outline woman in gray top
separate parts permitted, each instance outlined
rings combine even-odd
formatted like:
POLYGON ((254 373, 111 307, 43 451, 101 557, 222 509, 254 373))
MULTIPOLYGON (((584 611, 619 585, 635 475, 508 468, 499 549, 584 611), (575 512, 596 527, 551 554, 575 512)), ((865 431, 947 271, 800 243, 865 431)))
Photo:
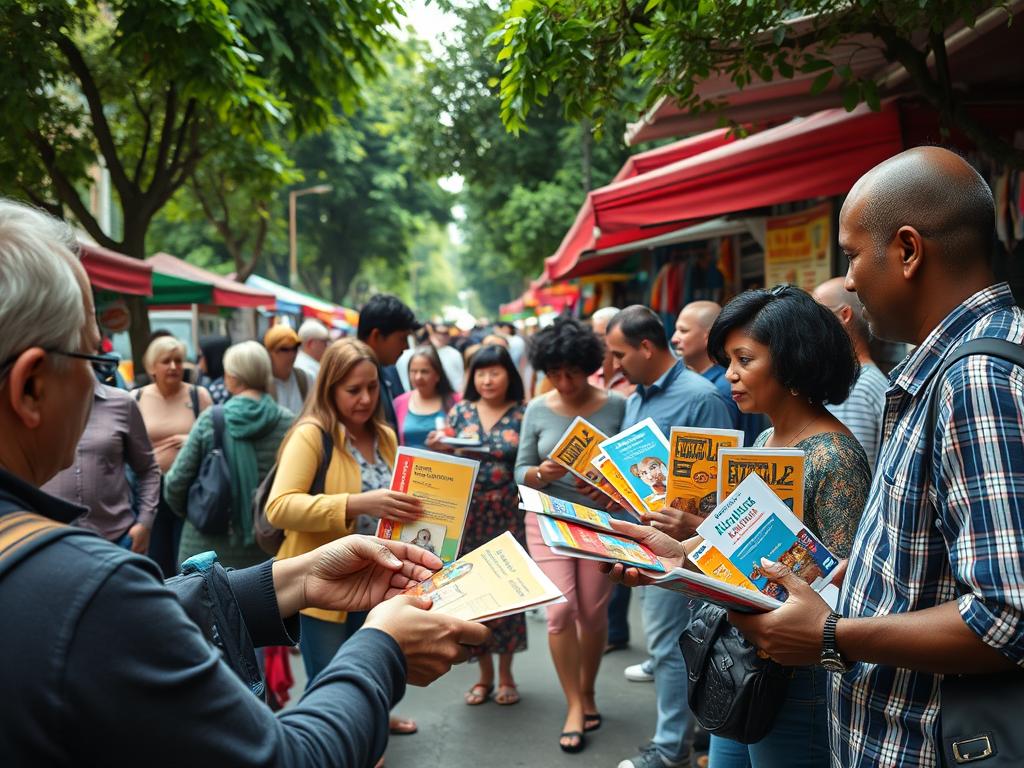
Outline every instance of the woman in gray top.
MULTIPOLYGON (((588 376, 601 366, 604 356, 603 344, 587 326, 572 318, 559 318, 553 325, 540 331, 534 338, 529 360, 534 369, 543 372, 554 389, 534 399, 527 407, 522 427, 515 471, 516 481, 561 499, 589 506, 591 502, 577 489, 574 477, 547 456, 575 418, 582 417, 608 436, 619 431, 626 405, 623 396, 588 384, 588 376)), ((595 703, 595 682, 606 640, 608 603, 613 584, 599 572, 596 562, 556 556, 543 542, 535 515, 526 515, 527 542, 532 557, 567 597, 567 602, 548 607, 549 646, 569 709, 558 745, 565 752, 580 752, 584 746, 584 732, 597 729, 602 722, 595 703)))

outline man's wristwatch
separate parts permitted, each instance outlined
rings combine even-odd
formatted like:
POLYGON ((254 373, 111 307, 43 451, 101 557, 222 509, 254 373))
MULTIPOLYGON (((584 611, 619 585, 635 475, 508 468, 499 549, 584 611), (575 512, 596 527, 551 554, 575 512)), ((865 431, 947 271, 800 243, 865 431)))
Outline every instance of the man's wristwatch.
POLYGON ((844 617, 833 611, 825 620, 823 632, 823 643, 820 664, 826 671, 843 674, 850 669, 838 650, 836 639, 836 627, 839 620, 844 617))

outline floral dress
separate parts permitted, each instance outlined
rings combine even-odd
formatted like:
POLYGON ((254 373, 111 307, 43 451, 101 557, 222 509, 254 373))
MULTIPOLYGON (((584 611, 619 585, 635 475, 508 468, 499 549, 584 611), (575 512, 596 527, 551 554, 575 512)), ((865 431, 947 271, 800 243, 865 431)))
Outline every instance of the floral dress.
MULTIPOLYGON (((518 493, 513 472, 519 445, 520 432, 525 409, 524 404, 514 404, 487 433, 483 429, 475 403, 464 401, 455 406, 449 414, 448 421, 458 437, 479 437, 489 454, 469 454, 473 459, 481 460, 460 553, 470 552, 506 531, 511 531, 519 542, 526 548, 524 514, 518 507, 518 493)), ((493 636, 490 644, 479 649, 480 653, 486 652, 502 654, 523 651, 527 646, 527 634, 524 614, 488 621, 493 636)))

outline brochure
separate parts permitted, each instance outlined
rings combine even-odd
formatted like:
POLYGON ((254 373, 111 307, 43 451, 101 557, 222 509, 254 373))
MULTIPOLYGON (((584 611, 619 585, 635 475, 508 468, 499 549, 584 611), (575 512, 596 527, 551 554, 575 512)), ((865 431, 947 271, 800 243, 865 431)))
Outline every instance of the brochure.
POLYGON ((770 582, 761 569, 762 558, 781 563, 819 592, 830 583, 839 561, 800 521, 757 473, 750 473, 696 530, 709 549, 699 558, 691 558, 695 564, 710 576, 723 575, 732 582, 744 577, 763 593, 780 601, 786 600, 787 592, 776 583, 770 582))
POLYGON ((718 486, 719 505, 751 474, 757 474, 777 495, 798 519, 803 519, 804 489, 804 451, 800 449, 784 448, 723 448, 719 453, 718 486))
POLYGON ((576 556, 572 553, 582 553, 588 559, 610 562, 618 562, 656 572, 665 572, 666 568, 659 558, 645 546, 618 533, 607 533, 574 523, 542 515, 537 516, 543 540, 556 554, 576 556))
POLYGON ((520 502, 518 507, 525 511, 558 519, 577 523, 610 533, 616 533, 611 525, 611 516, 604 512, 554 497, 524 485, 519 485, 520 502))
POLYGON ((681 427, 672 427, 670 437, 670 456, 666 503, 670 507, 704 518, 717 506, 718 474, 718 458, 720 449, 742 447, 744 433, 739 430, 681 427))
POLYGON ((471 498, 479 466, 477 461, 418 449, 399 447, 390 488, 413 496, 423 504, 423 516, 414 522, 404 522, 383 518, 379 522, 376 535, 381 538, 406 542, 420 546, 437 555, 446 565, 455 560, 459 551, 471 498))
POLYGON ((531 558, 510 532, 506 532, 448 565, 423 582, 407 590, 406 594, 428 596, 433 602, 432 610, 470 621, 486 621, 523 612, 531 608, 565 601, 564 596, 531 558))
POLYGON ((593 463, 594 458, 599 455, 599 443, 608 437, 582 417, 576 417, 559 439, 550 453, 549 458, 565 468, 575 476, 600 490, 622 506, 627 506, 623 497, 597 469, 593 463))
POLYGON ((649 418, 618 434, 601 442, 600 449, 618 469, 641 502, 640 512, 652 512, 664 506, 667 489, 669 450, 668 441, 653 420, 649 418))
POLYGON ((639 520, 644 509, 643 503, 623 474, 607 455, 602 453, 594 457, 592 465, 609 483, 621 499, 620 505, 639 520))

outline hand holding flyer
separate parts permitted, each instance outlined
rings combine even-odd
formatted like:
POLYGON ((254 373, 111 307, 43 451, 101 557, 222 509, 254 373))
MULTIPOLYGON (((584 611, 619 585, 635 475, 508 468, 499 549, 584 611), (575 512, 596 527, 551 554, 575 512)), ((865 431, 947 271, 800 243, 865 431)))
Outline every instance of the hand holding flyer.
POLYGON ((599 490, 621 506, 628 507, 627 502, 611 483, 600 473, 593 461, 599 454, 599 443, 608 437, 582 417, 576 417, 559 439, 549 455, 550 459, 568 470, 576 477, 599 490))
POLYGON ((611 525, 612 517, 605 512, 554 497, 524 485, 519 485, 520 502, 518 507, 524 511, 581 524, 610 533, 616 533, 611 525))

